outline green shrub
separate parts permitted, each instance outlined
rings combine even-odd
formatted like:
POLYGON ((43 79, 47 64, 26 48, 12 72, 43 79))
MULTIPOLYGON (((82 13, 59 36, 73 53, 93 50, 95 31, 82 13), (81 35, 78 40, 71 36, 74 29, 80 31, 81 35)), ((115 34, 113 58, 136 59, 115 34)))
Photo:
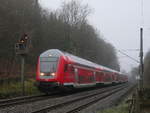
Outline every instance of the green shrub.
POLYGON ((128 113, 128 105, 124 103, 121 104, 121 105, 107 109, 102 111, 96 113, 128 113))
MULTIPOLYGON (((21 96, 22 92, 22 86, 20 85, 23 85, 19 82, 12 83, 14 82, 7 84, 5 84, 1 85, 0 88, 0 98, 8 98, 12 97, 21 96)), ((30 80, 26 80, 25 83, 25 95, 30 95, 39 94, 40 93, 36 87, 35 85, 34 87, 35 80, 33 79, 28 79, 30 80)))

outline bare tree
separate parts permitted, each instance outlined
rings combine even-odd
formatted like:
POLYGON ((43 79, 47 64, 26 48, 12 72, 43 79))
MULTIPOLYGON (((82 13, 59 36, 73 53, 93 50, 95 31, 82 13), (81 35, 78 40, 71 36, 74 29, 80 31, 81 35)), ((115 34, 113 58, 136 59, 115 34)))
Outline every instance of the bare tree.
POLYGON ((62 7, 62 9, 60 11, 60 18, 62 18, 62 20, 66 23, 67 23, 72 26, 80 25, 84 23, 85 21, 86 23, 87 18, 91 12, 91 10, 88 5, 81 5, 81 3, 79 1, 75 0, 71 0, 71 1, 67 3, 65 2, 63 2, 62 7))
POLYGON ((91 10, 88 5, 84 5, 79 2, 79 0, 73 0, 69 2, 63 2, 61 9, 56 12, 54 11, 48 12, 40 8, 40 6, 36 0, 0 0, 0 16, 0 31, 0 55, 0 71, 6 70, 11 74, 10 68, 14 67, 15 71, 20 67, 16 68, 19 60, 16 59, 14 53, 14 45, 18 40, 24 31, 30 34, 30 39, 32 35, 32 46, 26 62, 31 67, 27 67, 31 69, 36 65, 37 58, 40 53, 48 49, 55 48, 63 50, 94 62, 103 65, 107 66, 111 68, 119 70, 119 66, 118 61, 115 50, 112 45, 104 41, 100 35, 99 35, 94 27, 88 23, 87 18, 91 12, 91 10), (14 66, 13 62, 16 64, 14 66))

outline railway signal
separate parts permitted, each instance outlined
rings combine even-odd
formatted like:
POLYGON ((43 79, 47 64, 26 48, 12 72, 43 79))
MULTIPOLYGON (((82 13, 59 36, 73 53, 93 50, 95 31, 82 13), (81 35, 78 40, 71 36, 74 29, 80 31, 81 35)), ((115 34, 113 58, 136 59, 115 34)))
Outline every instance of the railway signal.
POLYGON ((27 34, 24 34, 19 41, 19 42, 25 46, 26 47, 27 46, 28 36, 27 34))
POLYGON ((23 34, 21 38, 19 39, 18 43, 15 44, 15 50, 16 54, 20 55, 21 57, 21 77, 22 91, 22 95, 26 94, 25 93, 25 89, 24 78, 24 72, 25 58, 26 54, 27 56, 29 45, 29 36, 27 34, 23 34))
POLYGON ((18 43, 15 44, 15 48, 16 54, 22 55, 26 55, 28 51, 29 40, 29 36, 27 34, 23 34, 23 36, 19 39, 18 43))

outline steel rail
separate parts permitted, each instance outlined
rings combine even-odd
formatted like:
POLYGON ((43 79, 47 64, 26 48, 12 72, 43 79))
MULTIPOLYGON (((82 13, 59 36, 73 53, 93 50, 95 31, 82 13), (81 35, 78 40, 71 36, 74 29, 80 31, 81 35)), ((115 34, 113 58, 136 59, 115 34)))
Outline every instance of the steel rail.
POLYGON ((88 102, 88 103, 81 105, 77 107, 72 110, 70 110, 64 113, 77 113, 82 110, 90 106, 91 105, 92 105, 98 102, 99 101, 104 99, 118 92, 123 90, 125 87, 124 88, 120 88, 109 93, 105 95, 101 95, 99 98, 95 98, 94 100, 88 102))
POLYGON ((0 108, 9 107, 10 106, 14 106, 20 104, 27 103, 35 101, 42 100, 52 97, 52 95, 57 94, 55 93, 53 94, 53 93, 49 95, 42 94, 30 96, 26 96, 14 98, 10 99, 0 100, 0 108))
POLYGON ((111 90, 111 91, 119 88, 122 89, 124 88, 122 87, 127 87, 127 85, 120 85, 122 86, 118 85, 120 86, 116 86, 105 88, 106 89, 101 89, 100 92, 97 92, 93 94, 89 94, 85 96, 86 95, 77 98, 75 99, 68 100, 64 102, 59 103, 55 105, 50 106, 42 108, 38 110, 33 111, 30 113, 45 113, 50 111, 56 109, 60 108, 73 103, 79 101, 92 97, 98 95, 108 92, 111 90))

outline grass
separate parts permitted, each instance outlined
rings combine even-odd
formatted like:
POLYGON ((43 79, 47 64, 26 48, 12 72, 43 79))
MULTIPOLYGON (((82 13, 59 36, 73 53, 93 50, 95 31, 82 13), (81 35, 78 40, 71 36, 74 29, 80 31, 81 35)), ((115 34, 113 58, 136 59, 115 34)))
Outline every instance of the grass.
POLYGON ((96 113, 128 113, 129 112, 128 109, 128 104, 127 104, 124 102, 119 105, 105 110, 98 112, 96 113))
MULTIPOLYGON (((21 84, 20 82, 16 82, 14 83, 4 84, 0 86, 0 98, 9 98, 19 96, 21 96, 22 89, 21 84)), ((30 95, 39 94, 40 93, 34 84, 35 82, 35 80, 34 79, 30 79, 26 81, 25 82, 25 95, 30 95)))

